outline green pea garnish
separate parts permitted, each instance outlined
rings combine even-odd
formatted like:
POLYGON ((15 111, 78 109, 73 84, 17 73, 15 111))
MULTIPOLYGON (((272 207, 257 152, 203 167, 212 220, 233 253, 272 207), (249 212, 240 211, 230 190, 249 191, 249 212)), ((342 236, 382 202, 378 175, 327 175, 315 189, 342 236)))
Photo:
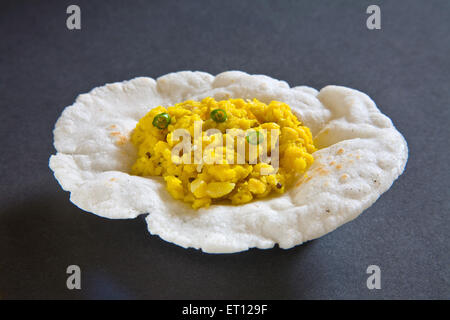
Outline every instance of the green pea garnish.
POLYGON ((226 110, 220 109, 214 109, 210 114, 211 119, 215 121, 216 122, 221 123, 226 121, 227 119, 227 115, 225 111, 226 110))
POLYGON ((168 113, 160 113, 154 117, 152 124, 159 129, 163 129, 167 128, 171 121, 171 117, 170 116, 168 113))
POLYGON ((251 131, 246 135, 246 139, 248 143, 253 145, 257 145, 264 141, 264 136, 258 131, 251 131))

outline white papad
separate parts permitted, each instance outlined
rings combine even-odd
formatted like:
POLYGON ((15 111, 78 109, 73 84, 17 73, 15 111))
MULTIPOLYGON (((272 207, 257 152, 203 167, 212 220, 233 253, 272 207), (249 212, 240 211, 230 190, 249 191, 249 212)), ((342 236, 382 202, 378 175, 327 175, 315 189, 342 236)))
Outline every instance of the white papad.
POLYGON ((133 218, 141 214, 148 214, 146 219, 149 232, 185 248, 190 247, 213 253, 230 253, 246 250, 252 247, 272 248, 277 242, 281 248, 289 248, 323 235, 355 218, 376 201, 403 171, 408 157, 407 143, 387 116, 383 115, 372 100, 362 92, 340 86, 327 86, 319 91, 305 86, 290 88, 286 82, 260 75, 251 75, 236 71, 223 72, 215 77, 205 72, 186 72, 170 73, 157 79, 140 77, 120 83, 108 84, 78 97, 75 103, 64 110, 54 129, 54 144, 57 154, 50 157, 50 167, 63 189, 70 192, 70 200, 81 209, 100 216, 114 219, 133 218), (315 161, 301 180, 283 195, 259 200, 243 205, 217 205, 197 210, 192 209, 189 204, 172 198, 167 191, 161 178, 132 176, 128 173, 135 160, 136 150, 129 140, 130 134, 139 120, 153 107, 168 106, 190 99, 199 100, 208 96, 219 100, 232 98, 257 99, 266 103, 275 100, 287 103, 313 134, 318 151, 313 154, 315 161))

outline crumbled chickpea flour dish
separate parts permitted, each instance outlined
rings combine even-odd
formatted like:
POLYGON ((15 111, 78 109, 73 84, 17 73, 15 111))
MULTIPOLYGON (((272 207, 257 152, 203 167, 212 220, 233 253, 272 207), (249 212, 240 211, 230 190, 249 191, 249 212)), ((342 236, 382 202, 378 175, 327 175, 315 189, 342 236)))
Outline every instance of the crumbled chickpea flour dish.
POLYGON ((322 236, 357 217, 380 197, 404 171, 408 156, 407 143, 388 117, 381 112, 369 96, 357 90, 331 85, 318 90, 305 86, 290 87, 286 82, 261 75, 251 75, 238 71, 228 71, 214 76, 204 72, 183 71, 165 75, 156 79, 143 77, 99 87, 86 94, 79 95, 74 104, 65 108, 54 128, 55 154, 50 156, 49 165, 62 189, 70 192, 70 201, 81 209, 109 219, 129 219, 145 213, 148 232, 185 248, 191 247, 210 253, 229 253, 243 251, 253 247, 264 249, 277 245, 286 249, 322 236))
POLYGON ((314 161, 312 153, 316 151, 309 128, 302 125, 287 104, 275 101, 265 104, 257 100, 232 99, 218 101, 208 96, 201 101, 186 101, 167 108, 160 106, 153 109, 139 121, 131 136, 131 141, 138 149, 138 157, 130 173, 143 176, 163 175, 169 193, 176 199, 191 203, 193 208, 207 207, 214 201, 228 199, 235 205, 245 204, 255 198, 263 198, 273 192, 282 194, 314 161), (174 141, 173 134, 176 129, 185 129, 188 133, 189 145, 195 145, 203 150, 197 160, 193 148, 181 156, 172 154, 173 148, 182 142, 174 141), (279 149, 280 167, 275 169, 270 163, 261 161, 262 153, 272 155, 272 146, 279 149), (196 141, 194 141, 195 120, 199 122, 200 132, 196 141), (213 117, 219 110, 227 119, 213 117), (251 144, 256 145, 254 154, 250 152, 251 144), (162 125, 156 122, 162 117, 166 120, 162 125), (217 129, 213 134, 208 134, 208 129, 217 129), (274 137, 279 139, 279 143, 271 143, 274 137), (243 148, 243 154, 239 154, 239 143, 243 148), (257 135, 261 137, 258 141, 252 138, 257 135), (246 134, 244 130, 253 130, 246 134), (267 149, 263 148, 264 141, 267 149), (237 161, 240 156, 242 161, 237 161))

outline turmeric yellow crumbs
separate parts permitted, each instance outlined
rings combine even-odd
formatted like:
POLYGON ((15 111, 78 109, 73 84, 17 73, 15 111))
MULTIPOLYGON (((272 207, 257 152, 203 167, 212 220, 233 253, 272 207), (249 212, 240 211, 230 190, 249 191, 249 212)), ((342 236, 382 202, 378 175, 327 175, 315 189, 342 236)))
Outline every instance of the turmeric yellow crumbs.
POLYGON ((193 208, 207 207, 212 203, 223 200, 230 200, 232 204, 244 204, 255 198, 267 197, 271 192, 282 193, 315 161, 312 154, 316 149, 309 128, 302 125, 286 103, 274 101, 266 104, 256 100, 231 99, 219 101, 209 97, 199 101, 186 101, 167 108, 160 106, 151 110, 139 121, 130 139, 138 151, 138 157, 131 170, 131 174, 143 176, 163 176, 166 182, 168 192, 176 199, 191 203, 193 208))

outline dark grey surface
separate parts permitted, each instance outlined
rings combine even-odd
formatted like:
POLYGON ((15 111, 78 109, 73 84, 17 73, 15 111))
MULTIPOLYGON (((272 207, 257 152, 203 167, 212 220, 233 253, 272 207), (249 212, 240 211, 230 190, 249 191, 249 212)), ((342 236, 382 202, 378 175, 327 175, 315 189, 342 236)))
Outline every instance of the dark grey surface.
POLYGON ((342 298, 450 298, 449 156, 450 44, 450 1, 406 1, 109 1, 1 1, 0 9, 0 105, 2 124, 0 128, 1 149, 0 224, 0 297, 5 298, 223 298, 329 299, 342 298), (306 84, 318 88, 331 84, 348 86, 368 93, 394 122, 409 144, 410 156, 406 171, 382 197, 356 220, 319 239, 286 251, 281 249, 256 250, 230 255, 208 255, 192 249, 186 250, 148 234, 143 218, 124 221, 107 220, 84 212, 70 203, 69 194, 62 191, 48 168, 48 158, 53 152, 52 129, 63 108, 73 102, 77 95, 102 84, 143 76, 155 77, 178 70, 202 70, 213 74, 232 69, 267 75, 288 81, 292 85, 306 84), (67 5, 79 4, 82 11, 82 31, 68 31, 65 25, 67 5), (66 267, 73 263, 82 268, 82 291, 66 290, 66 267), (380 4, 382 13, 382 30, 370 31, 365 26, 368 4, 380 4), (366 267, 372 264, 380 265, 382 273, 382 290, 366 289, 366 267))

